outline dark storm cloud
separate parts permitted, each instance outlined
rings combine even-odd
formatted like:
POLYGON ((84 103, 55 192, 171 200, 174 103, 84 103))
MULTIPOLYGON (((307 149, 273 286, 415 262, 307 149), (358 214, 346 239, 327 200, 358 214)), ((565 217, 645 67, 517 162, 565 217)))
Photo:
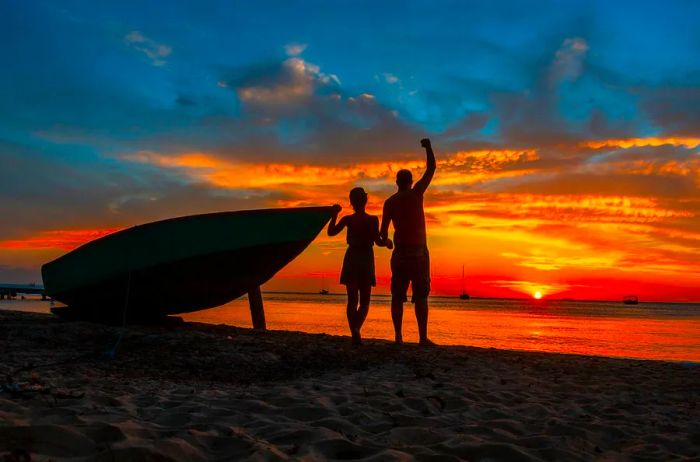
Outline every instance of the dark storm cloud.
POLYGON ((648 89, 642 93, 642 107, 654 124, 668 134, 673 135, 700 136, 700 75, 697 75, 694 86, 648 89))

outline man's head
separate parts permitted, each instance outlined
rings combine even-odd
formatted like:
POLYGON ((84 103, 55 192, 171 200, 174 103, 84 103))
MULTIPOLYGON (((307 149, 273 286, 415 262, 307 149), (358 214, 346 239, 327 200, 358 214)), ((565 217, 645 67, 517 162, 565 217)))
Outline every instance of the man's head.
POLYGON ((411 188, 413 181, 411 171, 406 169, 402 169, 397 172, 396 179, 396 183, 399 189, 402 190, 411 188))
POLYGON ((354 210, 359 211, 364 209, 367 203, 367 194, 362 187, 356 187, 351 190, 349 195, 350 203, 354 210))

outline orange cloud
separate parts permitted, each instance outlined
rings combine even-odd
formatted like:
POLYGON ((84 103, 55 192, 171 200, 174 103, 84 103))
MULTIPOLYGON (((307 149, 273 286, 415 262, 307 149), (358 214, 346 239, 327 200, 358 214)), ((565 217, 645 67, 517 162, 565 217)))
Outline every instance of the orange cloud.
POLYGON ((571 267, 595 269, 608 268, 617 268, 621 258, 621 252, 613 252, 606 254, 591 252, 591 249, 583 249, 584 255, 572 255, 568 253, 564 255, 560 255, 550 250, 544 251, 540 249, 536 249, 525 255, 512 252, 505 252, 500 255, 516 260, 520 266, 533 268, 544 271, 556 271, 564 268, 571 267))
MULTIPOLYGON (((385 179, 392 182, 395 175, 400 169, 408 169, 419 173, 425 166, 424 160, 366 163, 337 166, 313 165, 244 163, 222 159, 205 153, 189 153, 177 155, 165 155, 146 151, 123 156, 128 160, 179 169, 188 176, 221 188, 267 188, 286 185, 326 186, 349 184, 356 181, 385 179)), ((526 175, 535 171, 531 169, 501 171, 506 165, 523 164, 539 159, 535 150, 478 150, 456 152, 437 162, 441 172, 434 180, 434 185, 466 185, 494 179, 526 175)))
POLYGON ((92 229, 70 230, 59 230, 43 231, 31 236, 21 239, 0 241, 0 249, 11 250, 23 250, 54 249, 71 250, 85 243, 90 241, 118 231, 121 228, 112 228, 110 229, 92 229))
POLYGON ((661 206, 656 198, 625 196, 578 195, 552 195, 497 193, 492 194, 472 193, 463 193, 441 200, 439 195, 436 201, 427 204, 426 210, 439 215, 458 215, 462 212, 476 216, 509 219, 530 219, 549 220, 557 222, 598 222, 641 223, 658 222, 674 218, 691 218, 695 216, 692 211, 666 208, 661 206))
POLYGON ((587 141, 580 144, 580 146, 593 149, 610 148, 619 148, 628 149, 634 147, 657 147, 665 145, 682 146, 691 149, 700 146, 700 138, 694 137, 648 137, 644 138, 613 139, 603 140, 587 141))

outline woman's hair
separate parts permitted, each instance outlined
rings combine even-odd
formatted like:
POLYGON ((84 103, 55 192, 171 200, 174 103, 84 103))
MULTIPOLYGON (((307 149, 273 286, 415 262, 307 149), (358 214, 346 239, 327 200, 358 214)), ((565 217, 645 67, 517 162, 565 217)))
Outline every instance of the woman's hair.
POLYGON ((357 210, 363 207, 367 204, 367 194, 362 187, 356 187, 351 190, 349 196, 350 202, 353 208, 357 210))

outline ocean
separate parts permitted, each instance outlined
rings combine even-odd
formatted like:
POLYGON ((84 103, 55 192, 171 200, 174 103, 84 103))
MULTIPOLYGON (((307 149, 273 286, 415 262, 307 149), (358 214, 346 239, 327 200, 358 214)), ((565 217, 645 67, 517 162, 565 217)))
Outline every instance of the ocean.
MULTIPOLYGON (((435 342, 444 345, 469 345, 478 347, 646 359, 700 362, 700 304, 641 303, 637 305, 625 305, 620 302, 596 302, 584 301, 475 299, 464 301, 457 298, 430 297, 429 337, 435 342)), ((345 313, 345 294, 312 294, 263 293, 268 329, 344 335, 349 335, 345 313)), ((246 297, 216 308, 183 315, 184 320, 190 321, 251 327, 250 315, 246 297)), ((362 330, 363 338, 393 339, 389 296, 374 295, 367 320, 362 330)), ((50 303, 34 299, 0 301, 0 309, 40 312, 49 312, 50 303)), ((405 342, 417 341, 417 331, 412 304, 406 304, 403 325, 405 342)))

